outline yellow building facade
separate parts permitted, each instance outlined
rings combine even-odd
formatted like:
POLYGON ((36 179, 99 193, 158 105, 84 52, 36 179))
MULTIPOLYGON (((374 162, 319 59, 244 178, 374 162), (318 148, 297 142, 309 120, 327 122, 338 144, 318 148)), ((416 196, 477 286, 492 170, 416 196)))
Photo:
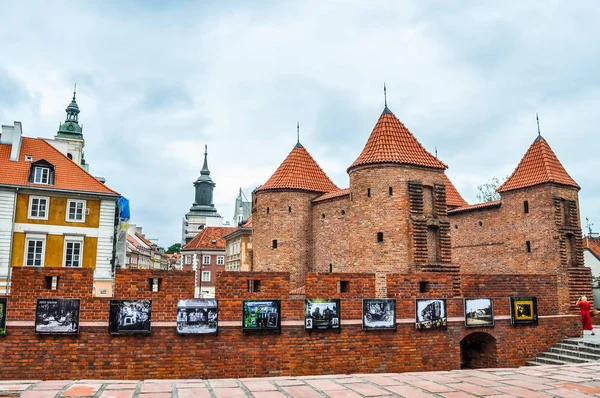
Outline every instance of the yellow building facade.
POLYGON ((95 294, 99 296, 112 296, 116 205, 120 195, 92 176, 69 156, 68 147, 61 142, 36 138, 22 137, 20 123, 15 122, 15 126, 3 126, 0 138, 0 294, 10 292, 11 269, 15 267, 88 268, 94 270, 95 294))

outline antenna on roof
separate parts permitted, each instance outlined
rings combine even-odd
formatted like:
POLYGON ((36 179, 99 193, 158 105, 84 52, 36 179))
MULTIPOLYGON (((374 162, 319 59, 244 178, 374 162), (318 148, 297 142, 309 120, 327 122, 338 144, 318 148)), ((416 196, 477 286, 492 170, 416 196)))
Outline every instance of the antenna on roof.
POLYGON ((537 111, 536 113, 536 117, 538 132, 538 137, 541 137, 541 135, 539 123, 539 117, 537 111))
POLYGON ((595 225, 592 223, 590 223, 588 218, 587 217, 585 218, 586 222, 586 227, 588 230, 588 237, 593 237, 593 235, 598 235, 594 233, 593 234, 592 227, 595 225))
POLYGON ((384 106, 387 107, 387 93, 386 84, 384 81, 384 106))
POLYGON ((76 91, 76 83, 74 83, 73 100, 74 99, 75 101, 76 91))
POLYGON ((435 146, 435 156, 437 159, 438 155, 437 146, 435 146))
POLYGON ((299 143, 299 121, 297 121, 297 143, 299 143))

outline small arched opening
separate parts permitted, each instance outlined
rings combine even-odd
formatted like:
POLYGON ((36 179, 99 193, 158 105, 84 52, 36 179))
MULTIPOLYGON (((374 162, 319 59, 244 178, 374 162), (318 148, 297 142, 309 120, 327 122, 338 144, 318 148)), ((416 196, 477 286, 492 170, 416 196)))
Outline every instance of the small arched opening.
POLYGON ((493 368, 498 366, 497 353, 496 338, 489 334, 484 332, 474 332, 464 337, 460 343, 461 363, 461 369, 470 369, 493 368))

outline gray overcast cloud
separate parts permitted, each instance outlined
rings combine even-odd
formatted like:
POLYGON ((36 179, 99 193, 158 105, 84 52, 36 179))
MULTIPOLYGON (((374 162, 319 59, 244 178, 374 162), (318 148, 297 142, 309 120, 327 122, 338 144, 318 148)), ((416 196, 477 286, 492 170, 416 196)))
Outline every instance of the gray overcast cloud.
POLYGON ((201 170, 204 145, 208 143, 210 175, 216 183, 215 204, 221 215, 231 222, 235 197, 240 185, 247 194, 268 179, 296 143, 296 120, 300 120, 302 143, 338 186, 348 187, 346 169, 360 153, 383 108, 382 82, 387 81, 389 107, 431 153, 437 146, 440 159, 450 166, 447 173, 467 202, 476 203, 476 186, 493 177, 509 176, 537 134, 535 112, 539 112, 542 133, 572 177, 580 184, 581 218, 587 217, 600 228, 600 140, 596 131, 600 121, 600 24, 600 12, 596 2, 518 1, 487 2, 320 0, 247 2, 243 1, 202 2, 118 1, 42 2, 0 0, 0 49, 0 124, 22 121, 25 136, 54 137, 76 81, 86 144, 85 153, 93 175, 106 177, 108 185, 131 200, 133 220, 165 247, 181 239, 181 220, 193 202, 193 185, 201 170))

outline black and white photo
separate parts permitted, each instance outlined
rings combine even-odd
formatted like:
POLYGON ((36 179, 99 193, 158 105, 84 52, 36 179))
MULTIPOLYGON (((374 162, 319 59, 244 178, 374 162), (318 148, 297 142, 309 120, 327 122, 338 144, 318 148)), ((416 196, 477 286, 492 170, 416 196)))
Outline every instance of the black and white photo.
POLYGON ((387 329, 396 329, 396 299, 363 299, 362 325, 364 330, 387 329))
POLYGON ((318 330, 333 329, 340 330, 340 299, 305 299, 305 330, 318 330))
POLYGON ((79 331, 80 299, 64 299, 37 299, 35 325, 35 332, 39 334, 77 334, 79 331))
POLYGON ((4 330, 6 327, 6 323, 7 303, 7 298, 0 298, 0 330, 4 330))
POLYGON ((179 300, 177 308, 178 312, 177 317, 177 332, 183 334, 205 334, 216 333, 218 329, 218 311, 217 300, 213 299, 191 299, 189 300, 179 300))
POLYGON ((465 318, 465 327, 494 327, 493 303, 491 298, 464 298, 465 318))
POLYGON ((110 305, 109 333, 114 334, 136 333, 149 334, 151 330, 151 300, 111 300, 110 305))
POLYGON ((416 306, 416 329, 420 330, 427 329, 446 328, 447 324, 446 299, 416 299, 415 308, 416 306))

